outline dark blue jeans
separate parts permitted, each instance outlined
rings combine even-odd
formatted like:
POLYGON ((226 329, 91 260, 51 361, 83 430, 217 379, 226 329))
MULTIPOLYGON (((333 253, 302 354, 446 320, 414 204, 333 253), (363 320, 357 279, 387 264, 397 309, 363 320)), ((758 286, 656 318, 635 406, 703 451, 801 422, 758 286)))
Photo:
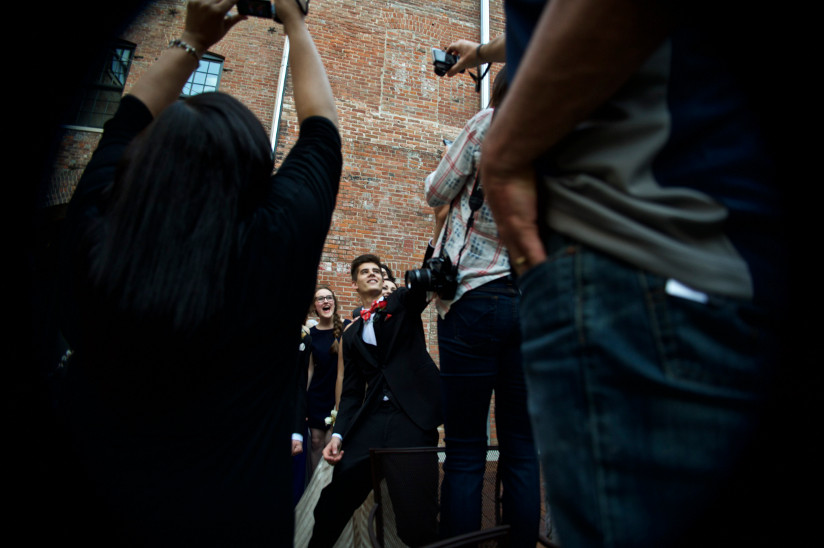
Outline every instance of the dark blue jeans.
POLYGON ((500 454, 499 464, 503 487, 503 521, 512 527, 512 546, 536 546, 540 515, 540 488, 539 469, 526 402, 526 390, 521 361, 520 345, 521 341, 518 314, 519 292, 508 279, 499 279, 466 293, 438 323, 446 450, 441 500, 441 537, 447 537, 480 529, 482 484, 486 461, 487 435, 487 419, 491 395, 495 392, 495 416, 500 454))
MULTIPOLYGON (((774 337, 770 335, 764 314, 750 303, 710 296, 705 303, 670 294, 666 279, 632 267, 556 234, 547 249, 549 258, 520 277, 524 367, 528 385, 529 407, 548 490, 547 494, 559 542, 567 546, 670 546, 694 528, 694 520, 717 499, 757 427, 775 353, 774 337)), ((717 512, 722 516, 736 508, 731 504, 717 512)), ((705 530, 708 541, 717 531, 705 530)))

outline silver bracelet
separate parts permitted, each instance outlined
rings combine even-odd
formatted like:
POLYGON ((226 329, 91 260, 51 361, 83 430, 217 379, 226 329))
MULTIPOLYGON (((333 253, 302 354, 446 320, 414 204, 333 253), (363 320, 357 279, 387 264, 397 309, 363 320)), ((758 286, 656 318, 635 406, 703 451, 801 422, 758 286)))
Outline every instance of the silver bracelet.
POLYGON ((178 47, 184 49, 188 53, 193 56, 199 61, 201 60, 202 54, 199 54, 195 48, 180 39, 175 39, 170 42, 169 45, 170 48, 174 47, 178 47))

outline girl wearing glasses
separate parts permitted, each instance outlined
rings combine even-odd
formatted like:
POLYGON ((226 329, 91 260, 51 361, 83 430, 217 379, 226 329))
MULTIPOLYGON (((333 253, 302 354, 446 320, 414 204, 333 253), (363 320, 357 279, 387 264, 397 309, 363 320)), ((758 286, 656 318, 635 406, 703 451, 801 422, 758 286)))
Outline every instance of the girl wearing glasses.
POLYGON ((328 286, 320 285, 315 292, 314 308, 319 323, 310 329, 312 341, 312 365, 309 374, 309 385, 307 391, 307 412, 308 424, 311 433, 310 470, 314 470, 320 460, 322 450, 329 441, 331 427, 324 422, 336 405, 336 383, 338 374, 339 340, 345 326, 349 324, 350 320, 343 321, 338 313, 338 302, 333 292, 328 286))

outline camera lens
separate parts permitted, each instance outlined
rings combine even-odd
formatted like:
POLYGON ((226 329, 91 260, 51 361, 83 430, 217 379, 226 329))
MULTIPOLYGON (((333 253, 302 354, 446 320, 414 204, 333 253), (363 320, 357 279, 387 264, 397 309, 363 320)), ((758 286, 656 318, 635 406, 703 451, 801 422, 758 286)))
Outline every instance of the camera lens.
POLYGON ((432 281, 430 269, 417 269, 408 271, 405 274, 405 278, 406 286, 411 289, 419 287, 423 290, 430 289, 432 281))

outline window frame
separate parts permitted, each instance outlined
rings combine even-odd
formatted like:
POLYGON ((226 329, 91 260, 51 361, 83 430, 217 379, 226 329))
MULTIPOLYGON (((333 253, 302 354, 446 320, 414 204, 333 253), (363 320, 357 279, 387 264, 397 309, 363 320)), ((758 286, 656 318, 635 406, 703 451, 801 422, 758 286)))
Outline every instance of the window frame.
POLYGON ((80 91, 71 109, 67 114, 70 121, 63 125, 67 128, 96 132, 103 132, 103 126, 115 113, 122 97, 135 57, 136 44, 122 39, 117 39, 108 44, 104 49, 94 67, 99 67, 87 75, 86 82, 80 91), (99 110, 83 108, 89 104, 106 106, 99 110), (99 125, 92 124, 97 118, 102 120, 99 125), (113 100, 115 93, 118 100, 113 100), (102 98, 107 94, 109 98, 102 98))
POLYGON ((222 76, 225 57, 211 53, 205 52, 199 62, 198 68, 194 70, 184 85, 179 98, 186 98, 205 93, 219 90, 222 76), (194 83, 199 74, 205 74, 204 79, 208 79, 209 75, 213 75, 217 78, 214 86, 203 83, 194 83), (191 90, 192 86, 201 86, 201 91, 194 93, 186 93, 187 87, 191 90), (209 63, 206 71, 200 70, 204 63, 209 63), (217 72, 210 72, 209 68, 213 66, 217 66, 217 72))

